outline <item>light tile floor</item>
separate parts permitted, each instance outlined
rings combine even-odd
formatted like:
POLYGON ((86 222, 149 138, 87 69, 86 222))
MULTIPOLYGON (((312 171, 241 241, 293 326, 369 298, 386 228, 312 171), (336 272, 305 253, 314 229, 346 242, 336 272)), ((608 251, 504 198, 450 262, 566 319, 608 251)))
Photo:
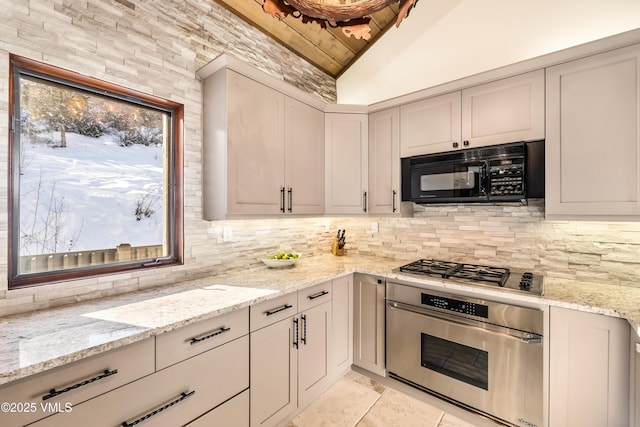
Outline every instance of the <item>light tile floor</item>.
POLYGON ((314 401, 290 422, 285 427, 477 427, 487 425, 484 419, 477 424, 472 424, 421 400, 415 398, 359 373, 351 371, 328 390, 314 401))

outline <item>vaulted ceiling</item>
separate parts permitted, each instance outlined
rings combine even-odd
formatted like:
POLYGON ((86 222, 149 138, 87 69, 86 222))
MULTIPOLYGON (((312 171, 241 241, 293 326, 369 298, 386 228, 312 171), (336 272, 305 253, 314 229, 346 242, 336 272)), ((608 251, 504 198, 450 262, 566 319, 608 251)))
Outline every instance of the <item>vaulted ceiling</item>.
POLYGON ((325 30, 317 23, 303 23, 301 19, 296 18, 290 15, 283 19, 275 18, 264 12, 263 7, 264 0, 215 0, 235 14, 333 77, 337 77, 344 71, 362 54, 385 33, 385 31, 395 24, 399 9, 396 2, 370 16, 370 40, 358 39, 344 34, 341 28, 332 28, 328 26, 325 30))

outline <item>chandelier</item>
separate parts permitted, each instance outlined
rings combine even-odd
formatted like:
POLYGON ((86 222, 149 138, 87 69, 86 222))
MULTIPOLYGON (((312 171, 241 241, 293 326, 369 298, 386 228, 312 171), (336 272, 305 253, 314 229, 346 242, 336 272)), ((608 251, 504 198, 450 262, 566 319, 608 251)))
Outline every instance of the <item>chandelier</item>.
POLYGON ((263 10, 272 16, 283 19, 290 15, 296 18, 301 19, 303 23, 318 23, 324 30, 328 27, 340 27, 346 36, 352 36, 357 39, 369 40, 371 36, 369 24, 370 20, 369 15, 395 3, 399 3, 399 10, 396 23, 396 27, 400 25, 403 19, 408 16, 410 11, 418 0, 264 0, 263 10))

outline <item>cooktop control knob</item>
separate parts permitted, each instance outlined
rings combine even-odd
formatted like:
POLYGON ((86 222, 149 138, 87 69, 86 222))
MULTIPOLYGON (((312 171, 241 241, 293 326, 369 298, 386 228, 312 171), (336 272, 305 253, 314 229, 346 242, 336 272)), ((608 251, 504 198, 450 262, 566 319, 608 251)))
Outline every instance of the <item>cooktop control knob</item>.
POLYGON ((531 272, 526 272, 522 275, 519 286, 521 290, 528 290, 530 289, 532 285, 533 275, 531 272))

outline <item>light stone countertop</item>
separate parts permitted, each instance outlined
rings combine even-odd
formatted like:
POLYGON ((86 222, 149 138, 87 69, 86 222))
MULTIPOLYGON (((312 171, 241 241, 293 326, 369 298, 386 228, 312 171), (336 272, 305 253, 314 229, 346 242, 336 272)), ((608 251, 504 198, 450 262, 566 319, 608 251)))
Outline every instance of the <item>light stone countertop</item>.
POLYGON ((541 297, 509 293, 496 289, 447 283, 439 279, 421 279, 391 271, 408 261, 368 256, 350 255, 339 257, 327 254, 311 257, 302 257, 295 266, 278 269, 272 269, 260 264, 198 280, 42 311, 0 318, 0 385, 138 341, 203 320, 246 307, 253 304, 355 272, 370 274, 441 288, 537 306, 551 305, 625 318, 640 335, 640 288, 583 283, 565 280, 545 279, 545 295, 541 297))

